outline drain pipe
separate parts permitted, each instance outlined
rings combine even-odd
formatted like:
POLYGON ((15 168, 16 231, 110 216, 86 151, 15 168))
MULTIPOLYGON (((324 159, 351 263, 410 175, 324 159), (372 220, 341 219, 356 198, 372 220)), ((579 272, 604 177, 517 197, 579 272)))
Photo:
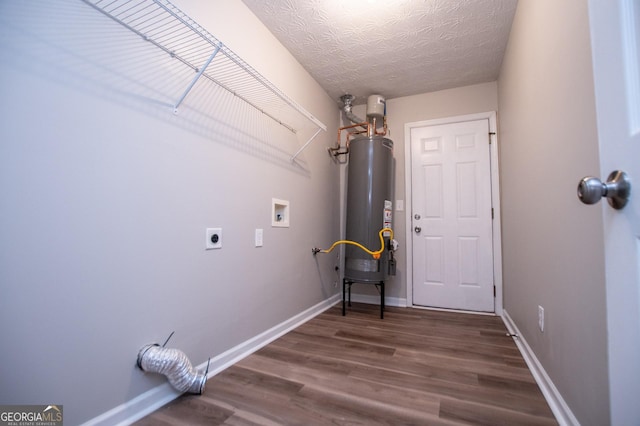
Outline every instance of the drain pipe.
POLYGON ((187 392, 195 394, 202 394, 204 390, 207 377, 207 373, 198 373, 192 366, 188 358, 182 351, 171 348, 166 348, 157 344, 150 344, 141 348, 138 354, 137 361, 137 365, 142 371, 162 374, 166 376, 168 380, 175 389, 181 392, 187 392))

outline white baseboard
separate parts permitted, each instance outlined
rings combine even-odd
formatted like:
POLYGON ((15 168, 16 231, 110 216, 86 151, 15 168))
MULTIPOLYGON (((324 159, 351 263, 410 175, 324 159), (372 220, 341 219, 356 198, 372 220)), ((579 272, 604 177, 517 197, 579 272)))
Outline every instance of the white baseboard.
POLYGON ((442 312, 459 313, 471 315, 490 316, 501 316, 493 312, 470 311, 466 310, 455 309, 445 308, 441 308, 426 306, 413 305, 412 308, 426 310, 442 312))
MULTIPOLYGON (((211 359, 207 377, 210 378, 288 332, 333 306, 340 301, 341 295, 336 294, 283 322, 211 359)), ((167 382, 148 391, 131 400, 124 403, 86 422, 81 426, 99 426, 116 425, 120 426, 129 425, 158 409, 181 395, 167 382)), ((195 367, 199 372, 206 369, 207 361, 195 367)))
MULTIPOLYGON (((352 293, 351 296, 351 301, 353 302, 380 305, 380 297, 373 295, 367 295, 352 293)), ((407 302, 406 298, 385 297, 385 306, 403 307, 407 307, 407 302)))
POLYGON ((511 334, 517 335, 514 340, 526 363, 535 379, 560 426, 580 426, 579 422, 566 403, 541 364, 520 332, 518 328, 508 313, 506 309, 503 309, 503 321, 511 334))

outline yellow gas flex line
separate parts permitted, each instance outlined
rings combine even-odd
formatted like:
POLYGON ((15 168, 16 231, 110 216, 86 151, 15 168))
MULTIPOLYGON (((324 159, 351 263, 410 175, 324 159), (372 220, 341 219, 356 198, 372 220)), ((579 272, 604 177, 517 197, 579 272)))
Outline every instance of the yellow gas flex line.
POLYGON ((390 232, 390 239, 393 239, 393 230, 390 228, 384 228, 379 231, 379 236, 381 245, 380 249, 376 251, 372 251, 368 249, 364 246, 357 242, 349 240, 341 240, 334 242, 330 248, 326 249, 313 248, 312 251, 314 255, 318 253, 329 253, 336 247, 341 244, 350 244, 356 246, 371 255, 375 259, 379 259, 381 254, 385 248, 383 234, 385 232, 390 232))

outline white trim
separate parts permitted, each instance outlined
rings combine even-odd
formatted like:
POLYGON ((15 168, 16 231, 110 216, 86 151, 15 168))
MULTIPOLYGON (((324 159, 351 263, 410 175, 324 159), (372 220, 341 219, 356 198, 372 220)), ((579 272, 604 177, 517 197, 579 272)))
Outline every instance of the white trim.
MULTIPOLYGON (((208 378, 212 377, 290 331, 328 309, 340 301, 341 295, 336 294, 264 332, 212 358, 209 371, 208 378)), ((148 391, 131 400, 124 403, 86 422, 81 426, 106 425, 129 425, 158 409, 181 395, 170 386, 167 382, 148 391)), ((204 371, 208 362, 204 362, 196 367, 199 371, 204 371)))
POLYGON ((432 307, 415 305, 410 308, 416 309, 427 310, 431 311, 444 312, 457 313, 473 315, 488 316, 494 316, 492 317, 498 316, 493 312, 472 311, 444 308, 438 308, 432 307))
POLYGON ((502 315, 503 307, 502 264, 501 237, 501 216, 500 205, 498 144, 496 111, 458 116, 415 122, 405 123, 404 133, 405 137, 405 221, 407 247, 406 266, 407 275, 406 282, 407 306, 413 306, 413 263, 410 246, 412 239, 412 213, 411 144, 411 129, 419 127, 432 126, 485 119, 489 120, 489 131, 494 135, 490 135, 491 177, 491 193, 494 212, 493 229, 493 264, 494 284, 496 288, 496 293, 494 309, 496 315, 502 315))
POLYGON ((505 308, 502 317, 504 322, 510 334, 515 334, 514 341, 542 392, 554 415, 560 426, 580 426, 579 422, 567 404, 539 361, 505 308))
MULTIPOLYGON (((380 297, 378 296, 352 293, 351 302, 361 303, 379 305, 380 301, 380 297)), ((391 297, 385 297, 385 306, 403 307, 407 307, 407 300, 403 298, 391 297)))
POLYGON ((413 281, 412 234, 412 174, 411 170, 412 166, 411 147, 411 128, 417 127, 416 123, 405 123, 404 133, 405 137, 405 196, 405 226, 406 258, 406 297, 408 306, 413 306, 413 281))

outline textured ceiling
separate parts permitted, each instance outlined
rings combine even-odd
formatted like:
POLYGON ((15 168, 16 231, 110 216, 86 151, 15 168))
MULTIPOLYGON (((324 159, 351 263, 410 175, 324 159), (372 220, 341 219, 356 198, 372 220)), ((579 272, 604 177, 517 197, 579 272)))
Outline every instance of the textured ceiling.
POLYGON ((387 99, 496 80, 502 60, 518 0, 284 0, 278 1, 242 0, 335 100, 347 92, 356 96, 355 104, 364 103, 369 94, 381 94, 387 99))

